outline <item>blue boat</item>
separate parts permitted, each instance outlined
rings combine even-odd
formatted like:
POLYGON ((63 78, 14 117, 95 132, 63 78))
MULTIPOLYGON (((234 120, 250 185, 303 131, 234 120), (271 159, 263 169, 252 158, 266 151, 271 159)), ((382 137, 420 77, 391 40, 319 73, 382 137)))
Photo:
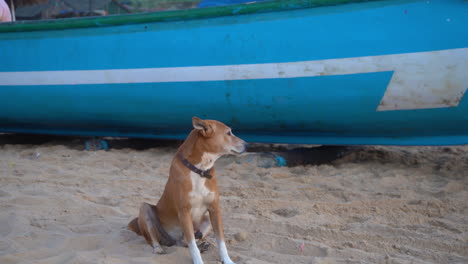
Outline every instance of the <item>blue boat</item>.
POLYGON ((468 2, 463 0, 394 0, 390 1, 328 0, 284 0, 156 13, 5 24, 0 25, 0 132, 34 133, 69 135, 139 137, 150 138, 184 138, 190 129, 192 116, 220 120, 232 126, 235 132, 248 141, 311 144, 333 144, 449 145, 468 144, 468 2))

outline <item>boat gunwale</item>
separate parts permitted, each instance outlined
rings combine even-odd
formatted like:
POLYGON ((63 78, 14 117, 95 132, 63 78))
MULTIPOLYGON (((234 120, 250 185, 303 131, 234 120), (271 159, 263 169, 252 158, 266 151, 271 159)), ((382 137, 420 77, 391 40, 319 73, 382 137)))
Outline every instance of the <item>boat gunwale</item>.
POLYGON ((74 29, 81 28, 104 27, 137 24, 160 22, 179 21, 201 19, 250 14, 285 11, 297 9, 301 9, 357 3, 387 1, 385 0, 281 0, 277 1, 268 1, 245 4, 232 5, 202 8, 158 12, 130 14, 93 17, 30 21, 22 21, 0 24, 0 33, 5 32, 21 32, 74 29))

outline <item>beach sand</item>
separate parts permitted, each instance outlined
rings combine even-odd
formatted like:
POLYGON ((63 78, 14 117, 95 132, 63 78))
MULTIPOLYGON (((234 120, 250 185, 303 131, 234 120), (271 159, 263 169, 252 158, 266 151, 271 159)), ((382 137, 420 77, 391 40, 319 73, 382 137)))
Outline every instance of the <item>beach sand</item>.
MULTIPOLYGON (((468 146, 444 147, 396 147, 370 146, 351 151, 338 160, 327 164, 286 167, 260 168, 254 153, 240 158, 226 157, 216 163, 228 251, 235 262, 240 263, 468 263, 468 146)), ((66 143, 62 140, 35 144, 0 144, 0 264, 17 263, 154 263, 165 264, 192 263, 187 248, 171 247, 166 255, 154 255, 143 238, 126 229, 126 225, 137 213, 141 202, 156 203, 165 185, 171 160, 177 148, 176 143, 140 150, 132 148, 112 148, 108 151, 84 151, 82 141, 73 139, 66 143)), ((214 245, 202 255, 205 263, 219 263, 214 235, 207 238, 214 245)))

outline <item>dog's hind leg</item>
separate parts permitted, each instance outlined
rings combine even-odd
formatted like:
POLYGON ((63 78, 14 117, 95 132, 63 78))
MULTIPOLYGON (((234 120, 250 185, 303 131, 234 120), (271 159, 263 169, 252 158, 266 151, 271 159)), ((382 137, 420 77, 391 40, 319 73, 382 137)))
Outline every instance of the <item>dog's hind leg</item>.
POLYGON ((138 220, 137 220, 140 233, 144 236, 147 242, 153 247, 154 253, 163 254, 165 253, 165 250, 161 247, 160 242, 168 247, 176 243, 169 237, 167 237, 167 233, 163 230, 160 222, 157 216, 156 207, 147 203, 143 203, 140 209, 138 220))
POLYGON ((134 218, 128 225, 129 226, 127 226, 129 230, 134 231, 136 234, 141 235, 142 235, 138 224, 138 218, 134 218))
POLYGON ((198 239, 203 239, 209 235, 211 233, 212 229, 211 223, 208 212, 203 216, 199 229, 196 233, 195 231, 195 238, 198 239))
POLYGON ((203 217, 200 224, 199 228, 195 233, 195 237, 198 241, 197 245, 201 253, 203 253, 206 251, 208 251, 211 246, 211 244, 207 241, 205 239, 210 233, 212 230, 211 222, 209 216, 208 211, 203 217))

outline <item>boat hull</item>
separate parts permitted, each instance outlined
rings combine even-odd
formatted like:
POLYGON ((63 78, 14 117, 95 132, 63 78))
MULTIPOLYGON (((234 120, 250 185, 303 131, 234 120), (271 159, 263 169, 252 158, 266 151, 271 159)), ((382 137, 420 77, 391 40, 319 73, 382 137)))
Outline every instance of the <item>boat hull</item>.
POLYGON ((466 31, 468 6, 463 0, 437 1, 384 1, 235 16, 177 21, 56 30, 0 33, 0 131, 76 135, 163 138, 185 138, 190 128, 192 116, 221 120, 232 126, 235 132, 249 141, 310 144, 374 144, 429 145, 468 144, 468 100, 465 92, 468 86, 468 35, 466 31))

